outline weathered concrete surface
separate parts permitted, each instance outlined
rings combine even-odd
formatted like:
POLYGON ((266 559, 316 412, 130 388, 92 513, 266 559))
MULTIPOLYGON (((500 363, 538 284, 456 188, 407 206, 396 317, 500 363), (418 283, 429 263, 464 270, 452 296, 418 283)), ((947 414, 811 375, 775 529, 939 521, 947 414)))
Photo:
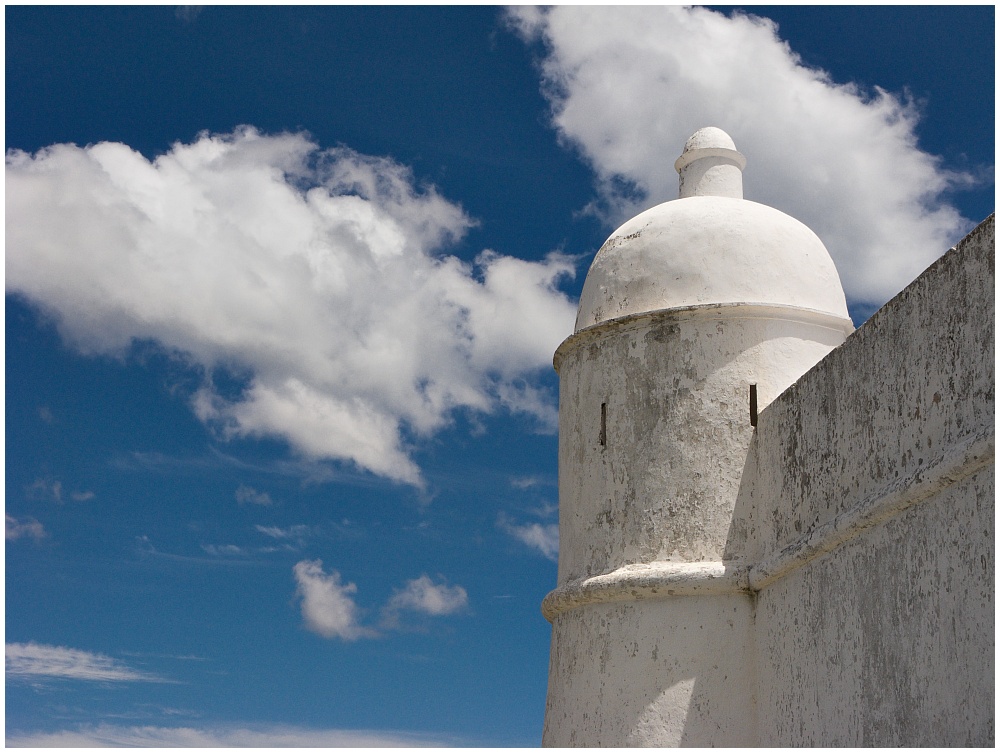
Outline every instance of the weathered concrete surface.
POLYGON ((550 664, 550 685, 542 745, 560 747, 617 747, 703 745, 709 739, 714 745, 727 747, 753 745, 756 739, 751 666, 744 660, 750 651, 752 602, 747 594, 731 596, 690 596, 650 602, 587 605, 554 619, 550 664), (551 678, 569 680, 554 683, 551 678))
POLYGON ((560 583, 609 572, 625 565, 661 561, 695 562, 721 560, 750 437, 749 388, 757 383, 759 406, 765 406, 806 370, 844 340, 844 327, 835 319, 788 307, 722 306, 663 311, 599 326, 572 336, 557 352, 560 386, 560 546, 558 579, 560 583))
POLYGON ((751 435, 749 384, 757 384, 759 406, 765 406, 801 374, 845 339, 844 324, 836 318, 789 307, 719 306, 665 311, 605 324, 574 335, 556 353, 560 377, 560 518, 559 589, 546 599, 546 612, 554 619, 544 744, 601 746, 687 744, 746 745, 755 739, 748 637, 752 602, 744 587, 746 575, 729 571, 721 561, 751 435))
POLYGON ((994 347, 993 222, 990 218, 866 322, 846 343, 795 384, 767 411, 762 411, 752 454, 748 457, 740 508, 747 513, 759 500, 761 511, 736 516, 731 540, 748 542, 746 551, 727 553, 733 558, 760 559, 765 551, 778 550, 801 536, 803 530, 827 522, 865 497, 880 494, 896 480, 910 478, 935 458, 975 436, 993 434, 994 347))
POLYGON ((758 596, 756 626, 760 744, 778 746, 980 746, 993 744, 994 682, 993 552, 994 508, 992 470, 972 476, 765 588, 758 596))
POLYGON ((994 740, 994 255, 994 221, 991 217, 865 324, 859 331, 764 410, 745 467, 725 557, 749 561, 752 584, 755 564, 787 559, 792 565, 759 580, 755 632, 760 745, 992 745, 994 740), (818 531, 829 538, 862 509, 875 512, 835 548, 803 558, 786 557, 818 531))
MULTIPOLYGON (((780 287, 769 273, 740 275, 706 251, 723 284, 701 279, 707 264, 677 257, 680 247, 660 248, 645 225, 607 248, 616 264, 591 267, 576 332, 558 349, 554 363, 560 374, 560 549, 557 587, 542 605, 553 626, 544 744, 561 746, 770 745, 993 745, 994 735, 994 223, 992 217, 840 345, 846 333, 836 291, 798 298, 797 286, 780 287), (761 413, 756 431, 749 426, 749 385, 756 384, 761 413), (731 300, 727 295, 749 281, 757 294, 731 300)), ((713 161, 688 171, 694 194, 677 202, 737 203, 738 162, 719 141, 713 161), (734 190, 729 198, 697 194, 721 184, 734 190)), ((726 256, 750 230, 722 218, 713 226, 699 209, 677 220, 699 244, 718 230, 713 249, 726 256)), ((669 213, 653 215, 665 233, 669 213)))
POLYGON ((704 129, 693 136, 677 164, 685 197, 649 210, 619 229, 597 255, 584 284, 576 332, 559 347, 554 361, 560 376, 560 545, 557 587, 543 607, 553 627, 544 745, 745 745, 755 740, 751 633, 752 609, 747 570, 722 561, 753 428, 750 407, 751 384, 761 409, 841 342, 852 329, 836 270, 824 246, 807 227, 774 209, 742 200, 742 157, 722 130, 704 129))

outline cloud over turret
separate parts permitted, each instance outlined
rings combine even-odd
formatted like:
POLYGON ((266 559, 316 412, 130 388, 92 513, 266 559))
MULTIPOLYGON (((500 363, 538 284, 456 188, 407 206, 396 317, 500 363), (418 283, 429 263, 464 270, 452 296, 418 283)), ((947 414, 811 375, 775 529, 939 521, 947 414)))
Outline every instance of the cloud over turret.
POLYGON ((745 177, 745 198, 779 208, 812 228, 824 242, 837 264, 849 301, 880 305, 901 289, 973 226, 945 198, 946 191, 969 183, 973 177, 943 170, 940 159, 919 149, 915 132, 920 110, 911 100, 877 88, 869 93, 852 84, 835 83, 826 72, 806 66, 780 37, 774 21, 741 14, 728 16, 704 8, 559 6, 544 10, 517 7, 508 18, 525 39, 543 43, 543 89, 552 107, 552 123, 563 140, 577 148, 596 173, 600 210, 614 227, 645 208, 677 197, 677 177, 671 164, 687 136, 707 124, 722 127, 735 139, 748 161, 745 177))

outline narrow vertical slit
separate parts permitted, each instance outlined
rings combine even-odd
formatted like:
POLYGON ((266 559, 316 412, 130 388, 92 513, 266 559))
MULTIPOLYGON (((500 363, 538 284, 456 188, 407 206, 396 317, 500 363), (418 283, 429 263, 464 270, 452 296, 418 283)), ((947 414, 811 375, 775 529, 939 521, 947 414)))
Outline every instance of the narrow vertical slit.
POLYGON ((749 396, 750 423, 752 427, 756 427, 758 418, 757 391, 757 384, 750 384, 749 396))
POLYGON ((607 404, 602 402, 601 407, 600 425, 599 442, 602 447, 606 446, 607 438, 607 404))

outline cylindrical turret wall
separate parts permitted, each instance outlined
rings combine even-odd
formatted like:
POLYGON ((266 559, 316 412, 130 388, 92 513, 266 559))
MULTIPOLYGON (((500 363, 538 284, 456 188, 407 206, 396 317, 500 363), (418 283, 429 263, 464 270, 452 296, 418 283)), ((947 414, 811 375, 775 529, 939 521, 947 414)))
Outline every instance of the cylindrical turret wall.
POLYGON ((684 582, 693 562, 720 566, 751 435, 750 385, 755 385, 759 410, 844 339, 843 325, 829 318, 796 317, 796 310, 771 307, 707 306, 657 312, 591 327, 572 336, 556 353, 560 379, 560 547, 557 596, 582 591, 573 609, 552 603, 553 631, 544 745, 557 746, 751 745, 756 738, 752 692, 751 597, 731 581, 692 587, 684 582), (635 600, 636 585, 645 585, 649 563, 661 563, 662 590, 635 600), (588 580, 596 577, 620 592, 611 602, 586 594, 588 580))
POLYGON ((823 244, 808 228, 776 210, 742 199, 741 171, 746 162, 726 133, 712 127, 693 134, 675 167, 681 175, 681 199, 651 208, 623 225, 599 250, 584 285, 575 333, 558 348, 554 362, 560 377, 559 497, 560 545, 557 588, 544 600, 543 611, 553 624, 544 746, 746 746, 758 741, 754 700, 753 601, 729 530, 753 428, 753 408, 761 410, 846 338, 852 329, 836 270, 823 244))
POLYGON ((796 310, 771 307, 705 306, 657 312, 589 328, 573 336, 558 351, 560 382, 560 550, 558 578, 560 583, 608 572, 629 564, 659 561, 690 562, 721 560, 751 434, 750 387, 755 384, 759 411, 844 339, 843 326, 817 315, 818 322, 796 317, 796 310))

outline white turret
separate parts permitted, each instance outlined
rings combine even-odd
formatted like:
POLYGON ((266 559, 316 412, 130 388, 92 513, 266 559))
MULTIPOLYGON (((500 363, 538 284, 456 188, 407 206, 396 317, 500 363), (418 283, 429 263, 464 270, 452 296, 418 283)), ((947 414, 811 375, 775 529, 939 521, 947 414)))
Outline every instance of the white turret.
POLYGON ((575 333, 558 348, 553 361, 560 376, 560 544, 558 587, 543 602, 543 612, 554 623, 544 744, 557 746, 740 745, 756 740, 748 643, 753 610, 737 548, 729 542, 731 518, 756 414, 841 342, 853 330, 838 274, 824 245, 807 227, 775 209, 742 199, 742 172, 746 162, 727 133, 707 127, 691 136, 675 166, 680 176, 680 198, 642 212, 613 233, 595 256, 582 292, 575 333))

